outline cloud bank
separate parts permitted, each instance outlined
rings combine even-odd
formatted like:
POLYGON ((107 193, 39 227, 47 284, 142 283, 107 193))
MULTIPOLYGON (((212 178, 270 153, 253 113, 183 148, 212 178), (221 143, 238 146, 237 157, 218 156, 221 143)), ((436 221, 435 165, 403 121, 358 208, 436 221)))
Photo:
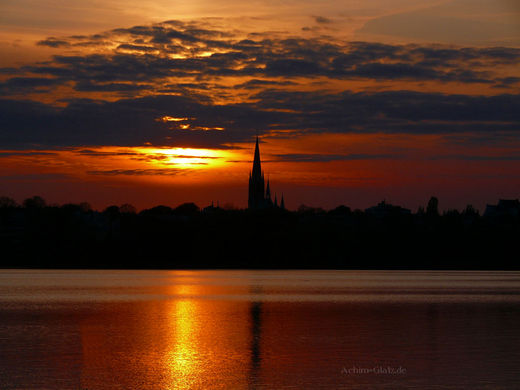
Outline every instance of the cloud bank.
MULTIPOLYGON (((344 42, 325 36, 307 39, 300 37, 279 37, 268 33, 242 34, 238 31, 215 30, 203 22, 168 21, 151 25, 116 29, 100 34, 85 36, 51 37, 37 43, 60 51, 48 61, 1 70, 5 77, 0 86, 4 98, 0 100, 0 143, 6 148, 60 148, 74 146, 118 145, 123 146, 155 145, 160 146, 176 145, 223 148, 249 140, 257 133, 286 134, 332 133, 477 134, 510 134, 520 131, 520 75, 516 70, 520 60, 520 49, 509 47, 455 47, 443 45, 397 45, 363 42, 344 42), (504 91, 494 94, 470 94, 435 91, 433 85, 490 86, 504 91), (374 83, 380 87, 359 91, 349 87, 351 82, 374 83), (333 91, 323 85, 344 85, 343 89, 333 91), (160 118, 185 118, 176 122, 160 118), (422 84, 431 86, 421 90, 422 84)), ((332 24, 331 19, 315 16, 317 24, 332 24)))

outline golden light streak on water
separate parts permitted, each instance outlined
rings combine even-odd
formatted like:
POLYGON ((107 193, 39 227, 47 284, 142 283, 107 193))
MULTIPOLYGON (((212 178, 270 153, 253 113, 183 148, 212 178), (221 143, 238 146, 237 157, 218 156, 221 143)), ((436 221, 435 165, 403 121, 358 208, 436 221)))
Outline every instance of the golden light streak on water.
MULTIPOLYGON (((166 389, 192 388, 194 384, 193 381, 198 377, 197 373, 201 371, 201 357, 199 352, 200 328, 198 321, 198 309, 196 301, 191 299, 180 299, 172 302, 170 306, 171 310, 168 316, 171 330, 171 337, 164 361, 169 373, 169 385, 166 389)), ((196 286, 183 285, 173 286, 173 294, 184 295, 196 294, 196 286)))

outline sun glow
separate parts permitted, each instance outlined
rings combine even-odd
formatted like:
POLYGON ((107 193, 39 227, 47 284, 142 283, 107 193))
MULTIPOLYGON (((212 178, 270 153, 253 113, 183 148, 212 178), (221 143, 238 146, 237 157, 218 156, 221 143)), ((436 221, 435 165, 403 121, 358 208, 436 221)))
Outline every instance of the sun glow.
POLYGON ((230 152, 220 150, 188 148, 140 148, 138 152, 145 154, 155 164, 165 166, 172 166, 178 168, 198 168, 202 167, 207 168, 213 168, 225 164, 226 158, 230 156, 230 152))

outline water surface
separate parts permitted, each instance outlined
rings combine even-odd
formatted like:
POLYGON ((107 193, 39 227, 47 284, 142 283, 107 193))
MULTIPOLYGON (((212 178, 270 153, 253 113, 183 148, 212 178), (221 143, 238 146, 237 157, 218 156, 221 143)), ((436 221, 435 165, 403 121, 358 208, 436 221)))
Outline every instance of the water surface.
POLYGON ((510 389, 517 386, 520 361, 520 272, 340 271, 73 271, 1 270, 0 275, 0 389, 316 389, 320 388, 341 389, 510 389))

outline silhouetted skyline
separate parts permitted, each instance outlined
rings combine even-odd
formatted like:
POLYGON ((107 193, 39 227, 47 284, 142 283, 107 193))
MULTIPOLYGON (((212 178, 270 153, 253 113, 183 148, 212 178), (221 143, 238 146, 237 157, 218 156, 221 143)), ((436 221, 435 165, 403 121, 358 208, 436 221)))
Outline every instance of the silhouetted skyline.
POLYGON ((139 211, 129 204, 108 207, 102 212, 92 210, 89 204, 47 205, 44 199, 37 197, 26 199, 21 206, 9 198, 0 197, 0 245, 4 254, 0 267, 77 268, 325 268, 352 269, 518 269, 520 265, 514 256, 520 231, 520 200, 502 200, 488 206, 483 216, 470 204, 462 210, 440 211, 438 198, 433 197, 416 212, 384 201, 363 211, 341 205, 328 211, 303 205, 292 211, 274 207, 245 209, 229 209, 213 205, 200 209, 195 203, 184 203, 174 208, 162 205, 139 211))

